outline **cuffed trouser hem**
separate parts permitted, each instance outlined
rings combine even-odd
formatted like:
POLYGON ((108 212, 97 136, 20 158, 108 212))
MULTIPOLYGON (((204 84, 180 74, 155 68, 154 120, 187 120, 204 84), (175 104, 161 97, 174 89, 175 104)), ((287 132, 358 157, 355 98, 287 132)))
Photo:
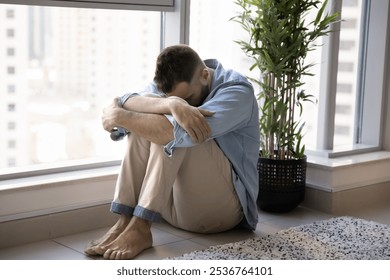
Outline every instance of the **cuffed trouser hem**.
POLYGON ((142 207, 138 205, 139 206, 136 206, 134 210, 133 215, 142 219, 147 220, 153 222, 161 222, 161 218, 162 220, 160 213, 155 212, 142 207))
POLYGON ((122 214, 128 217, 132 217, 133 216, 134 208, 126 205, 115 202, 112 202, 111 205, 110 211, 117 214, 122 214))
POLYGON ((121 214, 126 216, 129 217, 135 216, 152 222, 161 222, 162 219, 161 214, 147 209, 137 205, 135 209, 129 206, 115 202, 112 202, 111 205, 110 211, 117 214, 121 214))

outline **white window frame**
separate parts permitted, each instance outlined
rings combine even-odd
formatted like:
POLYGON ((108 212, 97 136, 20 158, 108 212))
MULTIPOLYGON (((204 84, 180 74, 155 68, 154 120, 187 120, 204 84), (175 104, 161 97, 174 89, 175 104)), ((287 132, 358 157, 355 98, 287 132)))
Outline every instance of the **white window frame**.
POLYGON ((174 11, 175 0, 28 0, 30 1, 22 0, 1 0, 0 3, 11 4, 35 5, 46 6, 68 7, 87 8, 117 9, 134 10, 161 11, 174 11))

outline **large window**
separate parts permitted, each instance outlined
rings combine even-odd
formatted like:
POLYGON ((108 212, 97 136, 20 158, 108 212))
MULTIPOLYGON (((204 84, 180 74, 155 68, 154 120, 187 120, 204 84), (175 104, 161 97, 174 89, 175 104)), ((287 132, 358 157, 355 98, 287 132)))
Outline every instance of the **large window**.
POLYGON ((34 165, 59 163, 62 165, 119 158, 125 141, 113 142, 101 126, 101 113, 104 106, 108 105, 114 97, 130 91, 137 91, 153 78, 155 58, 160 50, 160 37, 161 13, 154 11, 133 11, 75 8, 48 7, 0 4, 0 11, 0 116, 0 169, 0 173, 10 172, 9 168, 30 168, 34 165))

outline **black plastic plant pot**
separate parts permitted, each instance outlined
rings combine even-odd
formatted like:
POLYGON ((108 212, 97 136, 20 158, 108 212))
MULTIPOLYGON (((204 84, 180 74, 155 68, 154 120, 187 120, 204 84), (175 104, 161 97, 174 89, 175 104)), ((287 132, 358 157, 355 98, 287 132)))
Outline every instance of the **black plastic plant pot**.
POLYGON ((307 157, 305 156, 300 159, 278 160, 259 157, 258 163, 259 181, 259 193, 257 203, 260 209, 264 211, 279 213, 288 212, 296 208, 301 203, 302 203, 305 197, 306 177, 307 157))

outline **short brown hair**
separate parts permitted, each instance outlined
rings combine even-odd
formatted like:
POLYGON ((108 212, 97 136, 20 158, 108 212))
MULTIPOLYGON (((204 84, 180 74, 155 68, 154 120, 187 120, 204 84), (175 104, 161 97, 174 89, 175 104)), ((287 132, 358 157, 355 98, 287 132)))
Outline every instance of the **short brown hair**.
POLYGON ((185 45, 174 45, 166 48, 161 52, 157 58, 156 65, 154 80, 159 90, 165 93, 171 92, 176 84, 180 82, 190 82, 198 66, 203 63, 198 54, 191 48, 185 45))

